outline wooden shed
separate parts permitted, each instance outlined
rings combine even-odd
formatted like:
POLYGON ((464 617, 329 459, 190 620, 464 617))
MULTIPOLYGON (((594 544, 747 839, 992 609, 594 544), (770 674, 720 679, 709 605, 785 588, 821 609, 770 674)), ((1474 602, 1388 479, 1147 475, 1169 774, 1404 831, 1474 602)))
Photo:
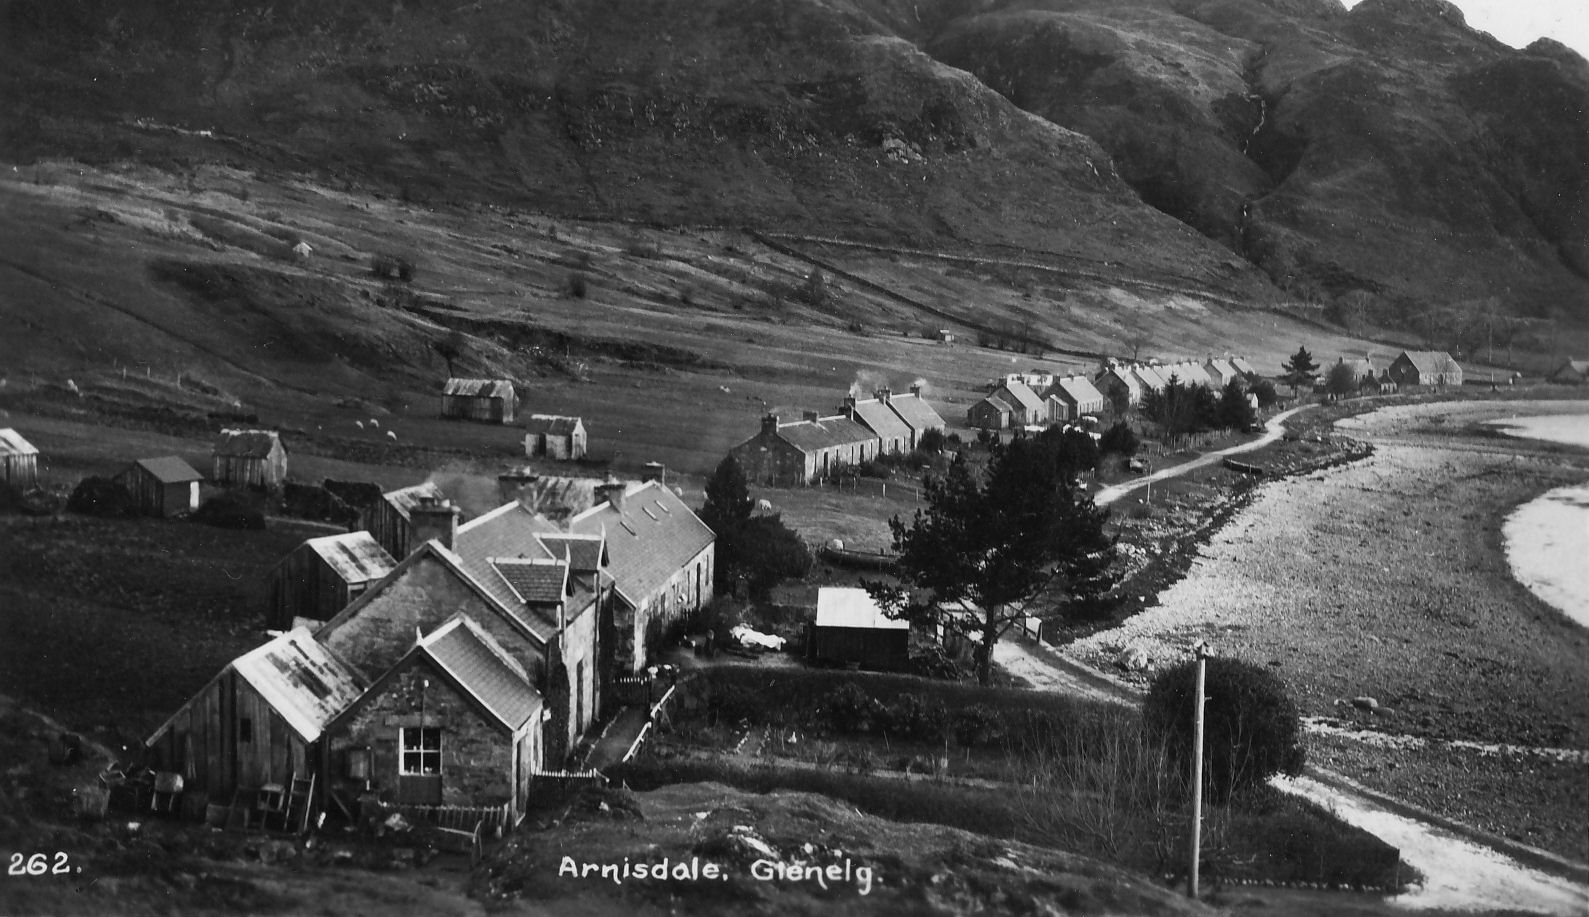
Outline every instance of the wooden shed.
POLYGON ((321 739, 326 726, 362 694, 367 685, 355 670, 313 639, 308 628, 299 628, 280 636, 231 662, 146 740, 159 768, 185 775, 187 792, 205 792, 213 803, 229 804, 237 793, 249 802, 263 787, 291 788, 292 780, 319 773, 322 757, 321 739))
POLYGON ((277 432, 261 430, 223 429, 212 448, 213 465, 211 478, 216 484, 226 486, 247 486, 272 489, 281 487, 285 481, 287 470, 287 451, 277 432))
POLYGON ((818 592, 817 611, 808 643, 810 657, 813 662, 832 665, 855 665, 861 668, 888 671, 901 671, 908 666, 910 628, 908 621, 888 618, 865 589, 853 587, 824 587, 818 592))
POLYGON ((267 626, 286 630, 298 617, 324 621, 338 613, 376 581, 396 567, 396 561, 368 532, 360 531, 309 539, 286 556, 271 572, 267 626))
POLYGON ((445 384, 441 401, 441 416, 445 418, 464 419, 502 424, 514 422, 517 403, 516 393, 511 380, 469 379, 451 378, 445 384))
POLYGON ((529 457, 541 456, 561 460, 576 460, 583 457, 587 450, 587 434, 581 418, 575 417, 535 414, 526 421, 525 454, 529 457))
POLYGON ((199 484, 204 477, 179 457, 169 456, 157 458, 136 460, 115 478, 131 493, 141 513, 156 516, 176 516, 196 511, 199 501, 199 484))
POLYGON ((444 501, 446 496, 432 481, 384 493, 381 498, 360 512, 359 526, 370 534, 393 559, 403 560, 423 543, 412 519, 412 510, 423 500, 444 501))
POLYGON ((36 486, 38 478, 37 469, 38 450, 13 428, 0 429, 0 480, 20 490, 36 486))

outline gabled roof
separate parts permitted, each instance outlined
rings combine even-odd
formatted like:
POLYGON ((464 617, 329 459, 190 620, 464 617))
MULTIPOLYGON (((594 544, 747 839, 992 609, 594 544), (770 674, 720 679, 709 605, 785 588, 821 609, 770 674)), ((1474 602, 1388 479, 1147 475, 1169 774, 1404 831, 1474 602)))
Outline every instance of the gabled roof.
POLYGON ((605 502, 569 520, 569 531, 579 534, 605 534, 609 559, 608 571, 618 590, 631 605, 637 607, 652 593, 715 541, 715 535, 680 498, 659 481, 629 485, 622 498, 622 511, 605 502))
POLYGON ((525 426, 527 434, 542 435, 571 435, 582 429, 582 418, 576 417, 535 414, 526 419, 525 426))
POLYGON ((938 412, 919 395, 913 392, 908 394, 892 395, 888 403, 889 408, 896 414, 913 430, 920 433, 930 429, 944 430, 946 424, 938 412))
POLYGON ((1460 368, 1448 353, 1436 351, 1403 351, 1402 355, 1408 359, 1419 373, 1447 373, 1460 371, 1460 368))
POLYGON ((1241 374, 1227 358, 1210 358, 1203 366, 1212 379, 1217 375, 1218 384, 1225 385, 1241 374))
MULTIPOLYGON (((307 627, 300 627, 286 633, 234 660, 221 674, 232 671, 249 684, 272 709, 306 742, 316 742, 328 723, 355 701, 364 691, 366 684, 356 671, 328 648, 315 640, 307 627)), ((194 701, 190 701, 152 735, 147 744, 153 744, 194 701)))
POLYGON ((854 407, 856 419, 869 429, 878 437, 884 439, 909 439, 911 432, 910 427, 881 400, 875 399, 856 399, 854 407))
POLYGON ((590 573, 598 571, 608 562, 605 534, 587 534, 563 533, 555 535, 541 535, 540 539, 544 547, 556 558, 568 557, 571 573, 590 573))
POLYGON ((410 518, 411 511, 423 498, 446 499, 445 494, 433 483, 428 481, 423 483, 385 493, 383 497, 405 520, 410 518))
POLYGON ((568 594, 569 566, 561 560, 549 558, 491 558, 489 564, 499 577, 506 582, 521 604, 542 605, 558 605, 568 594))
POLYGON ((1139 384, 1146 389, 1157 391, 1164 389, 1168 383, 1167 378, 1155 367, 1145 364, 1133 364, 1126 369, 1139 380, 1139 384))
POLYGON ((1007 393, 1010 397, 1004 400, 1029 412, 1043 412, 1045 408, 1042 398, 1029 387, 1019 380, 1007 381, 995 392, 995 396, 1007 393))
POLYGON ((1105 401, 1104 395, 1085 376, 1068 376, 1056 380, 1048 393, 1052 396, 1056 396, 1074 405, 1081 405, 1105 401))
POLYGON ((910 626, 908 620, 889 618, 864 588, 850 587, 822 587, 818 594, 815 625, 820 627, 862 628, 877 630, 908 630, 910 626))
POLYGON ((1242 357, 1232 357, 1230 360, 1231 365, 1240 373, 1244 375, 1257 375, 1256 371, 1248 361, 1242 357))
POLYGON ((1015 408, 996 394, 983 397, 978 403, 987 405, 1004 414, 1011 414, 1015 412, 1015 408))
POLYGON ((39 455, 38 449, 26 440, 13 428, 0 429, 0 455, 15 456, 39 455))
POLYGON ((603 483, 602 479, 549 476, 538 476, 519 485, 518 500, 530 512, 548 516, 566 516, 589 509, 597 502, 595 489, 603 483))
POLYGON ((1174 372, 1183 384, 1200 385, 1208 385, 1214 383, 1205 369, 1199 364, 1194 361, 1185 361, 1171 366, 1170 370, 1174 372))
POLYGON ((835 415, 814 421, 806 420, 777 425, 777 436, 804 453, 817 452, 826 449, 872 441, 877 438, 870 430, 842 415, 835 415))
POLYGON ((318 554, 333 571, 347 583, 358 584, 380 579, 395 568, 397 563, 366 530, 308 539, 303 545, 318 554))
POLYGON ((216 440, 211 453, 217 456, 252 458, 267 458, 275 448, 286 449, 281 443, 278 433, 274 431, 231 429, 223 429, 216 440))
MULTIPOLYGON (((499 572, 495 561, 524 558, 556 560, 542 543, 539 535, 559 533, 555 523, 530 511, 514 501, 457 527, 452 550, 462 565, 490 596, 492 601, 522 623, 544 643, 556 636, 557 622, 525 607, 525 600, 499 572)), ((571 608, 569 618, 580 610, 571 608)))
POLYGON ((180 484, 203 480, 203 475, 194 469, 179 457, 169 456, 158 458, 136 460, 134 464, 163 484, 180 484))
POLYGON ((1101 382, 1107 375, 1115 378, 1127 387, 1134 398, 1142 393, 1143 383, 1141 378, 1131 371, 1130 367, 1116 364, 1108 367, 1094 377, 1094 382, 1101 382))
POLYGON ((1554 371, 1558 373, 1563 370, 1568 369, 1580 374, 1589 374, 1589 360, 1576 360, 1568 358, 1554 371))
POLYGON ((499 379, 477 379, 449 378, 445 384, 443 394, 449 396, 501 398, 514 398, 514 388, 511 380, 499 379))
POLYGON ((523 670, 505 654, 492 638, 466 616, 457 615, 418 642, 414 651, 425 654, 463 690, 474 697, 493 717, 510 730, 516 730, 528 721, 542 705, 541 696, 529 682, 523 670))

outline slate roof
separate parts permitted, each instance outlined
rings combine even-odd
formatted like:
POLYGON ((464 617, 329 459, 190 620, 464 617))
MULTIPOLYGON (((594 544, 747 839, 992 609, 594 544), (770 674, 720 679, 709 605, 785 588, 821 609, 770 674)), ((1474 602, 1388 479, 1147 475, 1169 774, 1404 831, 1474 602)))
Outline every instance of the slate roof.
POLYGON ((1046 409, 1042 399, 1028 386, 1018 381, 1006 381, 994 395, 1008 393, 1023 411, 1041 414, 1045 413, 1046 409))
POLYGON ((558 535, 542 535, 540 541, 553 557, 560 559, 567 555, 572 573, 590 573, 600 570, 607 555, 606 545, 604 536, 566 533, 558 535))
POLYGON ((541 476, 522 484, 518 496, 519 502, 529 511, 546 515, 568 515, 589 509, 596 504, 595 488, 603 483, 602 479, 541 476))
MULTIPOLYGON (((316 742, 328 723, 343 711, 363 693, 367 685, 355 670, 326 647, 316 641, 308 627, 299 627, 281 635, 233 661, 227 668, 246 681, 260 696, 306 742, 316 742)), ((194 701, 190 701, 153 734, 146 744, 153 744, 194 701)))
POLYGON ((1213 380, 1217 373, 1217 382, 1221 387, 1241 375, 1229 359, 1221 358, 1212 358, 1203 366, 1213 380))
POLYGON ((1084 376, 1069 376, 1056 380, 1048 394, 1057 396, 1073 405, 1100 404, 1105 400, 1104 395, 1084 376))
POLYGON ((879 630, 908 630, 910 626, 907 620, 889 618, 864 588, 850 587, 822 587, 818 594, 815 624, 819 627, 859 628, 879 630))
POLYGON ((180 457, 169 456, 158 458, 136 460, 135 464, 163 484, 180 484, 203 480, 203 475, 194 469, 180 457))
POLYGON ((632 606, 637 607, 716 539, 711 529, 694 514, 684 502, 663 484, 654 481, 643 484, 631 484, 624 493, 622 511, 605 502, 569 520, 569 530, 577 534, 605 534, 609 561, 608 571, 618 590, 632 606))
POLYGON ((1126 366, 1112 366, 1095 376, 1095 382, 1101 381, 1107 376, 1112 376, 1125 385, 1132 399, 1139 399, 1143 390, 1143 381, 1126 366))
POLYGON ((983 397, 978 404, 986 404, 1005 414, 1013 414, 1016 409, 996 394, 983 397))
POLYGON ((247 458, 264 458, 269 456, 273 449, 280 444, 279 434, 274 431, 231 429, 223 429, 215 442, 212 451, 214 455, 221 456, 247 458))
POLYGON ((500 398, 514 398, 514 387, 510 380, 501 380, 449 378, 445 384, 443 394, 449 396, 500 398))
POLYGON ((910 439, 911 429, 904 421, 879 399, 873 399, 857 399, 854 406, 856 418, 880 439, 910 439))
POLYGON ((489 563, 498 576, 505 581, 522 603, 538 605, 555 605, 561 603, 567 593, 569 567, 561 561, 543 557, 539 558, 493 558, 489 563))
POLYGON ((931 429, 945 429, 945 422, 935 409, 916 393, 892 395, 888 406, 909 426, 918 433, 931 429))
POLYGON ((1212 385, 1213 381, 1200 364, 1192 361, 1185 361, 1171 365, 1168 369, 1175 373, 1177 377, 1183 384, 1200 385, 1212 385))
MULTIPOLYGON (((524 608, 524 600, 498 571, 496 560, 520 558, 554 559, 538 539, 541 534, 558 534, 557 525, 514 502, 510 503, 459 526, 455 535, 452 551, 459 559, 460 565, 496 603, 521 622, 543 642, 556 636, 556 622, 524 608)), ((571 608, 570 618, 581 609, 571 608)))
POLYGON ((438 486, 428 481, 423 483, 385 493, 382 497, 405 519, 409 519, 412 508, 418 504, 422 498, 430 497, 439 500, 447 499, 438 486))
POLYGON ((26 440, 13 428, 0 429, 0 455, 16 456, 37 455, 39 450, 26 440))
POLYGON ((1168 378, 1158 367, 1146 364, 1136 364, 1129 367, 1129 371, 1136 375, 1145 388, 1155 391, 1162 391, 1168 384, 1168 378))
POLYGON ((1234 357, 1230 358, 1231 365, 1240 373, 1246 375, 1257 375, 1256 371, 1248 361, 1242 357, 1234 357))
POLYGON ((556 435, 561 436, 574 434, 582 424, 581 418, 575 417, 534 414, 529 417, 525 424, 526 433, 537 435, 556 435))
POLYGON ((415 648, 427 656, 508 729, 515 731, 536 714, 542 705, 541 696, 530 683, 523 672, 495 643, 491 638, 466 617, 456 616, 419 641, 415 648))
POLYGON ((1450 373, 1460 371, 1460 368, 1447 352, 1425 351, 1403 351, 1402 353, 1420 374, 1427 373, 1450 373))
POLYGON ((324 536, 307 540, 304 545, 319 555, 333 571, 347 583, 354 584, 370 582, 381 578, 395 568, 397 562, 375 540, 367 531, 324 536))
POLYGON ((812 421, 805 420, 785 424, 779 423, 777 435, 800 451, 809 453, 831 448, 872 441, 877 438, 869 429, 841 414, 812 421))

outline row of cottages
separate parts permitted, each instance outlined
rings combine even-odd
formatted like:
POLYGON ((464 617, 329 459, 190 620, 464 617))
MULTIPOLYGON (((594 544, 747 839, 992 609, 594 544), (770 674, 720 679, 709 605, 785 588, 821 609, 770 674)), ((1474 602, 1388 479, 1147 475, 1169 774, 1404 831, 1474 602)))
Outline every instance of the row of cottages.
POLYGON ((514 422, 518 399, 512 381, 503 379, 477 379, 449 378, 445 384, 441 398, 441 414, 443 418, 471 420, 501 424, 514 422))
POLYGON ((168 456, 137 460, 115 476, 115 480, 128 490, 141 514, 165 517, 180 515, 196 511, 199 505, 201 474, 180 457, 168 456))
POLYGON ((544 457, 563 461, 577 460, 585 456, 587 451, 587 433, 581 418, 555 415, 534 414, 526 421, 524 445, 526 457, 544 457))
POLYGON ((759 434, 729 450, 744 471, 749 483, 776 486, 803 484, 827 478, 841 467, 859 464, 888 453, 904 453, 917 449, 928 431, 944 432, 946 425, 935 409, 921 395, 921 385, 913 385, 909 394, 894 394, 887 388, 878 389, 871 400, 848 396, 839 414, 824 417, 815 412, 806 412, 801 421, 783 422, 772 412, 763 417, 759 434))
POLYGON ((1075 421, 1085 414, 1102 412, 1105 408, 1106 398, 1084 375, 1056 376, 1052 374, 1031 372, 1011 375, 996 383, 993 391, 968 409, 967 416, 968 426, 989 430, 1038 427, 1053 423, 1075 421), (1040 388, 1033 388, 1033 382, 1047 384, 1040 388))
POLYGON ((489 807, 505 812, 508 827, 526 810, 533 776, 561 766, 600 713, 603 683, 615 673, 638 671, 654 654, 652 617, 679 616, 711 600, 713 534, 670 490, 653 483, 621 485, 604 494, 608 502, 560 525, 514 502, 461 525, 457 507, 424 493, 404 495, 405 514, 416 549, 323 625, 297 627, 231 664, 146 742, 161 767, 190 774, 193 786, 218 802, 243 798, 267 785, 294 786, 313 780, 313 808, 331 805, 352 812, 356 798, 369 790, 397 804, 489 807))
POLYGON ((244 486, 265 489, 279 488, 285 483, 288 456, 286 447, 277 432, 262 430, 223 429, 212 447, 212 482, 222 486, 244 486))
POLYGON ((0 480, 20 491, 36 486, 38 482, 38 450, 13 428, 0 429, 0 480))
POLYGON ((1095 386, 1111 404, 1121 407, 1140 405, 1147 392, 1162 392, 1173 379, 1184 384, 1203 385, 1213 389, 1221 389, 1231 382, 1255 377, 1255 370, 1243 357, 1217 358, 1210 357, 1204 364, 1190 360, 1173 363, 1128 363, 1109 361, 1094 378, 1095 386))
POLYGON ((1589 381, 1589 360, 1574 360, 1569 358, 1565 361, 1547 377, 1548 381, 1559 384, 1582 385, 1589 381))
MULTIPOLYGON (((1398 384, 1391 376, 1388 367, 1376 370, 1371 357, 1348 357, 1343 355, 1338 357, 1337 364, 1350 368, 1355 383, 1359 391, 1376 391, 1381 394, 1394 393, 1398 388, 1398 384)), ((1317 388, 1323 389, 1328 375, 1322 377, 1317 388)))
POLYGON ((1106 398, 1086 376, 1075 375, 1057 378, 1046 393, 1045 400, 1048 407, 1049 421, 1062 423, 1077 421, 1084 415, 1102 413, 1106 406, 1106 398))
POLYGON ((1448 353, 1437 351, 1402 351, 1387 368, 1388 376, 1399 386, 1461 386, 1463 382, 1463 370, 1448 353))

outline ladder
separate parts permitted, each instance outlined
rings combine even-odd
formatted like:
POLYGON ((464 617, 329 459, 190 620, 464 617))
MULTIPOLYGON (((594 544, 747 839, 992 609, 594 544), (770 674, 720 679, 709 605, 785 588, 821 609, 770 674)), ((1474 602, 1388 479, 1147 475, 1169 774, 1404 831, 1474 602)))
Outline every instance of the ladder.
POLYGON ((315 776, 312 770, 308 777, 300 777, 294 773, 290 779, 284 828, 303 835, 307 831, 315 784, 315 776))

